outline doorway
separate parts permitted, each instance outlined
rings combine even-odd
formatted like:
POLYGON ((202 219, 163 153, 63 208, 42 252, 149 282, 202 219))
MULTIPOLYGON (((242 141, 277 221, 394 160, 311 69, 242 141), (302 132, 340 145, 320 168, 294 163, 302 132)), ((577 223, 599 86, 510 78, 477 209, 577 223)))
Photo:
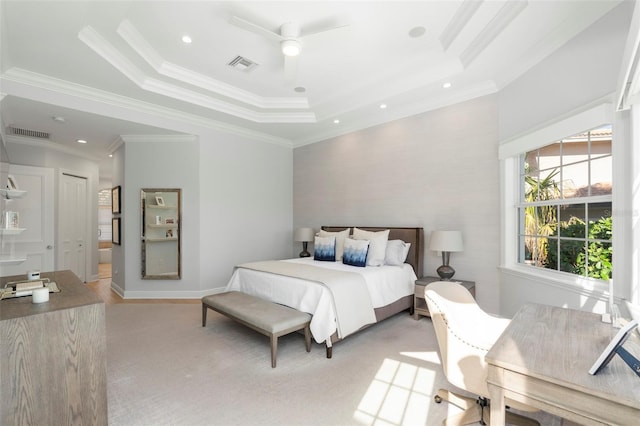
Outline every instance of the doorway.
POLYGON ((98 250, 99 262, 98 267, 99 279, 111 278, 112 274, 112 233, 111 224, 112 208, 111 189, 103 189, 98 192, 98 250))

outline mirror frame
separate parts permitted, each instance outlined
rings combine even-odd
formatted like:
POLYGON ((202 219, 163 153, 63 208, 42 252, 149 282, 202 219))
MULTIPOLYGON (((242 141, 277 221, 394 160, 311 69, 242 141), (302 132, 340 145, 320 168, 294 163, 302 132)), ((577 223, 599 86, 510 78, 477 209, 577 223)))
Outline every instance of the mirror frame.
MULTIPOLYGON (((143 280, 181 280, 181 188, 141 188, 141 276, 143 280), (165 248, 172 247, 168 244, 176 245, 175 253, 177 264, 177 271, 172 271, 160 273, 148 273, 149 269, 148 265, 150 253, 153 247, 165 248), (166 222, 173 219, 173 223, 166 222), (154 215, 156 220, 151 220, 154 215), (165 216, 166 212, 170 216, 165 216)), ((172 252, 170 249, 164 251, 172 252)))

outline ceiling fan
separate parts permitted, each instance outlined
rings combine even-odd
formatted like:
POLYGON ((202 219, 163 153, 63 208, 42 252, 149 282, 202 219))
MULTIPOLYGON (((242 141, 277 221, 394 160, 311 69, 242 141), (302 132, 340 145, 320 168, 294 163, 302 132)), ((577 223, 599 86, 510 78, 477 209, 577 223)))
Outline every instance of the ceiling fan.
POLYGON ((344 27, 350 25, 343 19, 335 17, 323 19, 303 26, 296 22, 287 22, 282 24, 279 29, 279 33, 275 32, 255 23, 236 16, 231 16, 230 23, 238 27, 252 32, 265 37, 280 44, 281 51, 284 56, 284 73, 286 82, 293 82, 297 74, 297 58, 302 50, 302 39, 308 36, 325 32, 344 27))

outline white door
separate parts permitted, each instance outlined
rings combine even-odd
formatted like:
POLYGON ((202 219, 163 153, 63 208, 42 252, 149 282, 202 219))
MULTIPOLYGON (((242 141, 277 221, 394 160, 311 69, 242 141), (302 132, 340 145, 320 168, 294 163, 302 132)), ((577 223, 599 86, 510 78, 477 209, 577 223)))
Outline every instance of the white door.
POLYGON ((86 233, 87 223, 87 179, 85 178, 63 173, 60 179, 59 217, 58 258, 58 269, 65 270, 70 270, 76 274, 82 282, 86 282, 86 245, 87 237, 86 233))
POLYGON ((20 190, 25 190, 26 194, 21 198, 6 200, 6 210, 18 212, 19 228, 26 229, 17 235, 4 235, 2 252, 8 252, 17 257, 26 257, 25 261, 16 265, 3 265, 0 276, 21 275, 32 270, 39 270, 45 272, 54 270, 54 199, 53 195, 54 179, 53 169, 18 165, 11 164, 9 170, 20 190))

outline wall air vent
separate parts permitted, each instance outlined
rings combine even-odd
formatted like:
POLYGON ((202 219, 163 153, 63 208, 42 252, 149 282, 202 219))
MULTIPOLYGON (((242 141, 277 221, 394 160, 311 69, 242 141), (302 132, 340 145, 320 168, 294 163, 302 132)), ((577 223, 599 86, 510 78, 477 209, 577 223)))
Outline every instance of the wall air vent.
POLYGON ((238 56, 228 63, 228 65, 236 69, 241 71, 248 72, 254 68, 258 66, 258 64, 248 59, 241 56, 238 56))
POLYGON ((31 138, 46 139, 50 139, 50 134, 46 132, 37 131, 33 130, 18 128, 10 126, 8 128, 8 132, 10 135, 30 137, 31 138))

